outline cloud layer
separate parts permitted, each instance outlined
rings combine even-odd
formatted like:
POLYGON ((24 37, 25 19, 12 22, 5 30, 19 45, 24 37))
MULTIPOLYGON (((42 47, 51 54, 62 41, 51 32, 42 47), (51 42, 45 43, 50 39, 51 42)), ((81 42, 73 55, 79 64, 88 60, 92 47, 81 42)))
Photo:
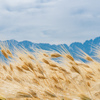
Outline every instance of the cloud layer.
POLYGON ((87 39, 93 39, 98 36, 100 36, 100 8, 99 3, 100 5, 100 0, 54 0, 0 0, 0 40, 13 39, 15 39, 19 41, 25 40, 29 40, 33 42, 38 42, 56 44, 64 43, 69 44, 76 41, 82 42, 86 40, 87 39))

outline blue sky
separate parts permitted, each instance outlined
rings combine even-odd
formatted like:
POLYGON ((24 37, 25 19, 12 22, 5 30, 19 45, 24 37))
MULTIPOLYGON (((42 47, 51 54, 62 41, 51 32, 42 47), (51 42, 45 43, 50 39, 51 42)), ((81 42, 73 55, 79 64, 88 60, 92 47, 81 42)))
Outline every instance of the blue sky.
POLYGON ((64 43, 69 44, 73 42, 83 42, 88 39, 93 39, 98 36, 100 36, 100 0, 0 0, 0 40, 5 40, 14 39, 19 41, 26 40, 27 40, 38 43, 42 43, 59 44, 64 43))

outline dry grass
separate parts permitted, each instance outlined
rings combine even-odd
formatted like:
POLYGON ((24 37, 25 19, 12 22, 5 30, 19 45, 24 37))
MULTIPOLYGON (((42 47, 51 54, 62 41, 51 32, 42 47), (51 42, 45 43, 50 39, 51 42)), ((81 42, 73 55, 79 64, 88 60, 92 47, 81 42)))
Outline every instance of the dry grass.
POLYGON ((18 51, 15 50, 14 56, 8 48, 4 49, 2 45, 2 47, 1 52, 8 61, 6 65, 6 62, 1 62, 0 65, 0 100, 100 100, 100 63, 95 61, 91 57, 86 54, 85 53, 84 59, 89 60, 87 61, 91 62, 86 64, 81 62, 76 62, 73 57, 69 54, 65 53, 60 54, 58 53, 53 53, 49 54, 43 52, 43 54, 39 51, 34 54, 29 53, 29 52, 24 50, 18 51), (61 62, 59 63, 51 59, 57 58, 62 56, 62 64, 61 62))

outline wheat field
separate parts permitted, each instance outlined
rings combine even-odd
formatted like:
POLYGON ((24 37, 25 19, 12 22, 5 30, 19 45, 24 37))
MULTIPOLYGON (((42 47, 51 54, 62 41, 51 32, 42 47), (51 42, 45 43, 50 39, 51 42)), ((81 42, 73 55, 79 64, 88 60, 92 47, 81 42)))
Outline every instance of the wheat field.
POLYGON ((82 57, 89 62, 85 63, 81 61, 76 61, 70 54, 67 50, 61 51, 61 53, 55 52, 47 52, 43 50, 33 50, 36 52, 32 53, 31 53, 24 49, 19 49, 15 48, 14 53, 11 52, 8 47, 1 45, 1 52, 4 57, 5 57, 6 61, 5 60, 1 60, 0 65, 0 100, 100 100, 100 63, 95 60, 85 53, 86 52, 81 51, 81 57, 82 57))

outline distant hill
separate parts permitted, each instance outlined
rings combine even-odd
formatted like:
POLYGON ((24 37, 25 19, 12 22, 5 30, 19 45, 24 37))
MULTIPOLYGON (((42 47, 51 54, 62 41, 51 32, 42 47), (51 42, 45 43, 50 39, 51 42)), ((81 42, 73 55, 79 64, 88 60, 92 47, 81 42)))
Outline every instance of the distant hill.
MULTIPOLYGON (((72 55, 74 58, 78 58, 79 57, 75 54, 78 52, 78 48, 82 49, 84 52, 91 56, 95 55, 94 54, 94 46, 100 46, 100 37, 95 38, 94 40, 90 39, 92 40, 86 40, 83 44, 79 42, 75 42, 69 45, 71 46, 66 45, 68 44, 63 44, 56 45, 54 44, 52 45, 48 43, 35 43, 28 41, 23 41, 19 42, 15 40, 12 40, 0 41, 1 44, 2 42, 8 44, 9 47, 12 51, 14 47, 14 46, 18 48, 22 47, 22 46, 28 50, 28 51, 32 52, 32 51, 31 47, 36 48, 40 48, 46 50, 50 50, 48 51, 53 50, 60 52, 59 51, 61 50, 61 46, 63 45, 63 47, 67 49, 72 55)), ((0 53, 1 59, 3 57, 0 53)))

